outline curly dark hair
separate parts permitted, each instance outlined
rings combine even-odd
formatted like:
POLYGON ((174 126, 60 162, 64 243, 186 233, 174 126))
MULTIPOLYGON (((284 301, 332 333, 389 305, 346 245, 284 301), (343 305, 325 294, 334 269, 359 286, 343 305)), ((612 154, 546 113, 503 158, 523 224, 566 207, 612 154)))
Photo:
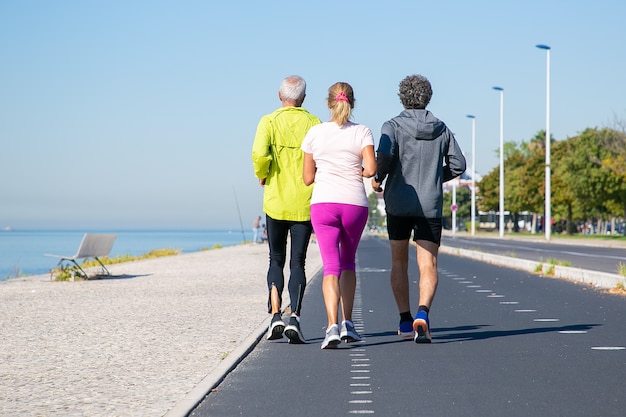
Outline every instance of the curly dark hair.
POLYGON ((430 83, 426 77, 419 75, 411 75, 404 78, 399 84, 399 91, 398 95, 405 109, 425 109, 429 102, 432 96, 432 88, 430 83))

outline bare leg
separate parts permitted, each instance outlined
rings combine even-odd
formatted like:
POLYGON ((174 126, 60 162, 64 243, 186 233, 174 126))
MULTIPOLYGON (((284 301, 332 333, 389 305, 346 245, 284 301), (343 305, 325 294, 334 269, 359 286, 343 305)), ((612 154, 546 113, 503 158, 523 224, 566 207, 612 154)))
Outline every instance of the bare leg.
POLYGON ((356 275, 355 271, 341 271, 341 277, 339 281, 340 293, 340 297, 342 313, 343 320, 347 320, 352 322, 352 314, 354 302, 356 287, 356 275))
POLYGON ((281 313, 281 302, 278 291, 276 287, 277 286, 272 285, 270 292, 270 296, 271 314, 281 313))
POLYGON ((338 324, 338 311, 340 296, 339 280, 337 276, 333 275, 327 275, 323 277, 322 289, 328 320, 328 328, 334 324, 338 324))
POLYGON ((396 301, 399 313, 410 311, 409 285, 408 276, 408 251, 409 241, 408 240, 390 240, 392 264, 390 278, 391 288, 396 301))
POLYGON ((419 288, 419 305, 424 305, 430 309, 435 295, 438 283, 437 261, 438 251, 438 245, 432 242, 423 240, 419 240, 416 242, 417 246, 417 262, 420 273, 419 288))

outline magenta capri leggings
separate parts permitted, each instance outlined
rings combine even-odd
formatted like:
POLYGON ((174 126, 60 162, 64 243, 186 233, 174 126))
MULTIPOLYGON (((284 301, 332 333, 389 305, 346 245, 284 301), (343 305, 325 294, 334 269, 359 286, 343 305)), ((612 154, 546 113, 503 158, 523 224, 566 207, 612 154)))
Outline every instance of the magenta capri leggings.
POLYGON ((311 205, 311 220, 320 250, 324 271, 324 276, 333 275, 340 277, 342 271, 346 270, 355 271, 355 260, 357 248, 368 217, 368 207, 336 203, 318 203, 311 205))

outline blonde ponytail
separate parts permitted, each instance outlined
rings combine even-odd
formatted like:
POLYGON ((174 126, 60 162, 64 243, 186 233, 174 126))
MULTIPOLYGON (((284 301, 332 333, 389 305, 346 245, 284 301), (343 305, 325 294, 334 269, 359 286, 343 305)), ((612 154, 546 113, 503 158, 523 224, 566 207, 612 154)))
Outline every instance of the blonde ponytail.
POLYGON ((354 95, 352 87, 348 83, 342 82, 338 82, 329 87, 327 102, 328 106, 331 111, 331 120, 335 122, 339 125, 342 125, 348 122, 351 116, 352 109, 354 108, 354 95))

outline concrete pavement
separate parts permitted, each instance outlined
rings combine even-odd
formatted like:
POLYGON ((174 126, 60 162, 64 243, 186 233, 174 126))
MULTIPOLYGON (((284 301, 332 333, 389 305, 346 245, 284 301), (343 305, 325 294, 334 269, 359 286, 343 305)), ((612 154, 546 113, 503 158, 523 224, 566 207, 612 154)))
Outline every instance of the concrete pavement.
MULTIPOLYGON (((261 337, 270 320, 266 311, 267 293, 265 279, 268 261, 268 246, 250 244, 109 266, 112 278, 71 282, 52 282, 48 275, 19 278, 0 283, 0 416, 184 416, 261 337)), ((322 266, 317 245, 310 245, 306 272, 310 278, 322 266)), ((289 296, 285 290, 284 305, 289 305, 289 296)))

